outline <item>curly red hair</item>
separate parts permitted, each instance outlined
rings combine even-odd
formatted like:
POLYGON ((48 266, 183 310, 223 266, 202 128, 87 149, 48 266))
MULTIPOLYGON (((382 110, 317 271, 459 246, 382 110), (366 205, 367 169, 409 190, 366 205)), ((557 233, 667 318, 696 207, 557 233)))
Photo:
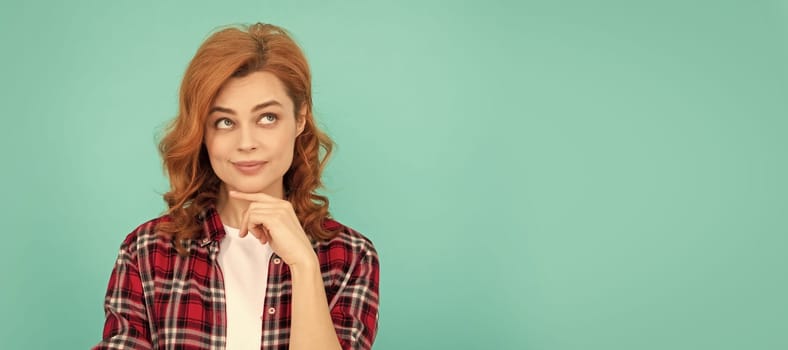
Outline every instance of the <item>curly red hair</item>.
POLYGON ((196 217, 209 206, 215 204, 221 182, 211 167, 204 144, 205 120, 210 108, 220 89, 228 79, 259 71, 270 72, 283 82, 298 117, 299 107, 306 107, 304 132, 296 139, 292 165, 283 178, 285 192, 306 232, 314 239, 331 239, 336 233, 323 226, 323 221, 330 216, 328 198, 315 192, 322 187, 321 174, 334 146, 332 140, 316 126, 312 112, 311 75, 305 55, 286 30, 276 25, 258 23, 249 26, 231 27, 215 32, 200 46, 185 72, 179 94, 179 112, 167 129, 159 144, 159 149, 170 184, 170 191, 162 195, 169 208, 166 213, 171 220, 161 223, 158 231, 174 239, 176 249, 183 255, 188 253, 183 241, 196 238, 201 234, 202 227, 196 217))

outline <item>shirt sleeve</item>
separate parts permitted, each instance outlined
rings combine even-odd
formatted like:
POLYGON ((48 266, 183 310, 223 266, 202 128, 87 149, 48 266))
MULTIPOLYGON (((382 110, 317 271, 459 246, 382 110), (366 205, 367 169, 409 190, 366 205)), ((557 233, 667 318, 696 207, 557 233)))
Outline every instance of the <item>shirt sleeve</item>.
POLYGON ((103 331, 103 340, 93 348, 94 350, 111 349, 152 349, 145 306, 143 289, 137 264, 128 250, 122 247, 112 271, 106 294, 104 306, 106 319, 103 331))
POLYGON ((337 295, 336 302, 330 311, 337 335, 343 349, 371 349, 376 335, 378 324, 379 292, 379 260, 374 248, 365 252, 356 267, 352 271, 348 282, 337 295))

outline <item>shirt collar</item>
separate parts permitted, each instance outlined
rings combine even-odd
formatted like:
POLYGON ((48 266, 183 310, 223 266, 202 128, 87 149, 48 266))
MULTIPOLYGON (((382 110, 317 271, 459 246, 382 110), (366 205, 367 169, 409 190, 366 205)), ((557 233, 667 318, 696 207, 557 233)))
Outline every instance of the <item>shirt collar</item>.
POLYGON ((199 242, 200 246, 205 246, 209 244, 213 241, 221 241, 226 234, 218 212, 213 204, 209 204, 197 217, 201 223, 203 228, 202 236, 200 237, 199 242))

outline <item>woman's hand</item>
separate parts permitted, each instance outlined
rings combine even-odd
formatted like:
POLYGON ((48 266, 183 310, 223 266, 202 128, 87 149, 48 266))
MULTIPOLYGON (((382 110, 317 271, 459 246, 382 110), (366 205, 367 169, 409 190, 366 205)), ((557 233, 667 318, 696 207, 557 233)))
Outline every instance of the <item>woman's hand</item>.
POLYGON ((249 201, 250 204, 243 218, 240 228, 240 237, 245 237, 249 232, 259 239, 262 244, 269 243, 272 250, 290 266, 305 264, 316 264, 317 257, 307 236, 290 202, 262 193, 246 193, 234 191, 228 192, 232 198, 249 201))

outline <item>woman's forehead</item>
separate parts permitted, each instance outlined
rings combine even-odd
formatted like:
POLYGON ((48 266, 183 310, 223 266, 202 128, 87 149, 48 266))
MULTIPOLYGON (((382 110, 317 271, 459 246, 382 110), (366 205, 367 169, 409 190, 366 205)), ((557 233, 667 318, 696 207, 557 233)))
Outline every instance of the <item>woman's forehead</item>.
POLYGON ((292 109, 293 103, 288 94, 285 85, 273 73, 261 71, 259 72, 254 72, 242 77, 235 77, 231 78, 222 86, 217 95, 212 107, 219 107, 232 109, 243 113, 253 111, 256 107, 260 107, 262 103, 266 105, 261 107, 279 106, 286 109, 292 109))

